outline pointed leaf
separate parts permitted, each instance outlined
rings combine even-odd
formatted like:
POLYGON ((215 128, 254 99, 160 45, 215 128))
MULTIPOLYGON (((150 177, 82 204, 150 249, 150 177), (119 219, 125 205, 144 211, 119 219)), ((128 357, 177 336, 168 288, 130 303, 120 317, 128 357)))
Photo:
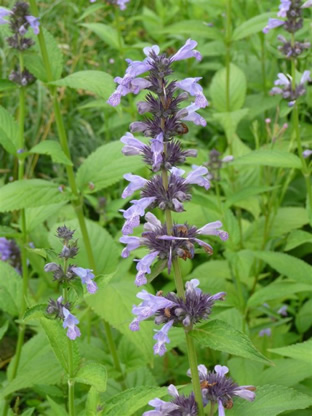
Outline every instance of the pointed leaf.
POLYGON ((50 140, 46 140, 46 141, 41 142, 32 148, 29 152, 29 153, 38 154, 43 154, 51 156, 53 162, 72 166, 72 163, 63 151, 59 143, 55 141, 50 140))

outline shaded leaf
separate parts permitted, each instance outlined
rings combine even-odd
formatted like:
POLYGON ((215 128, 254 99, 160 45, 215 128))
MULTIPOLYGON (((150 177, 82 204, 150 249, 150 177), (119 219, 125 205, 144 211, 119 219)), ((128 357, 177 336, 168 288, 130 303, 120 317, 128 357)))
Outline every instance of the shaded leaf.
POLYGON ((98 391, 103 393, 106 389, 107 377, 107 373, 106 369, 102 364, 93 362, 87 362, 79 369, 75 377, 76 382, 87 384, 94 387, 98 391))
POLYGON ((19 315, 22 298, 22 281, 21 277, 14 268, 4 261, 0 261, 0 309, 8 313, 12 316, 17 316, 19 315))
POLYGON ((294 168, 301 169, 301 162, 299 157, 291 153, 285 151, 277 150, 255 150, 239 158, 235 159, 232 163, 236 166, 248 165, 265 166, 279 167, 288 168, 294 168))
POLYGON ((310 365, 311 367, 312 359, 312 339, 309 340, 304 342, 291 345, 283 347, 270 349, 268 350, 276 354, 296 359, 297 360, 303 361, 310 365))
POLYGON ((46 140, 41 142, 32 148, 29 152, 29 153, 38 154, 42 154, 51 156, 53 162, 72 166, 72 162, 70 160, 65 154, 62 149, 59 143, 55 141, 50 140, 46 140))

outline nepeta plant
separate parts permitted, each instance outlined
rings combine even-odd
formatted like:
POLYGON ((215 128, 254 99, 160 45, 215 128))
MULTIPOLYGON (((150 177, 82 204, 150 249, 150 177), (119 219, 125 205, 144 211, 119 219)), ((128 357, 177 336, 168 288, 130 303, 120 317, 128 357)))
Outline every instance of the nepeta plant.
MULTIPOLYGON (((120 10, 125 10, 126 8, 126 4, 131 0, 108 0, 109 3, 116 4, 118 7, 119 5, 120 10)), ((91 4, 92 3, 94 3, 98 0, 89 0, 91 4)))
POLYGON ((206 190, 210 189, 209 172, 205 166, 193 166, 191 171, 184 177, 185 171, 177 167, 185 162, 187 156, 196 156, 195 150, 185 151, 177 137, 187 133, 188 129, 184 122, 190 121, 197 125, 206 126, 206 121, 197 111, 207 106, 208 102, 198 81, 202 78, 189 78, 179 81, 168 79, 173 73, 173 64, 177 61, 191 58, 202 59, 200 54, 195 48, 198 43, 190 39, 171 57, 160 53, 160 48, 156 45, 143 49, 146 57, 143 61, 128 61, 128 67, 124 76, 115 78, 118 87, 107 102, 113 106, 119 105, 122 97, 130 93, 138 94, 142 90, 148 91, 144 101, 138 101, 137 106, 139 114, 148 114, 152 115, 130 125, 130 131, 120 139, 125 145, 122 151, 126 156, 141 155, 153 172, 161 172, 148 180, 137 175, 127 174, 123 177, 130 182, 122 194, 123 198, 130 197, 136 190, 141 190, 141 198, 132 200, 129 209, 122 210, 125 220, 120 241, 127 245, 122 253, 122 257, 128 257, 131 251, 141 246, 146 246, 150 251, 140 260, 136 260, 137 275, 135 281, 137 287, 147 283, 147 275, 151 273, 151 267, 155 260, 162 261, 162 268, 167 267, 169 274, 173 266, 177 292, 165 295, 161 292, 155 296, 144 290, 137 295, 144 302, 132 308, 135 318, 129 326, 132 331, 138 331, 140 322, 153 316, 156 324, 163 324, 162 328, 156 331, 154 353, 158 355, 165 355, 167 345, 170 341, 168 335, 170 329, 173 325, 183 327, 185 331, 194 392, 187 398, 176 396, 176 400, 163 406, 162 401, 155 403, 155 412, 160 415, 176 415, 180 414, 203 415, 202 391, 198 374, 196 353, 190 332, 195 324, 208 318, 215 301, 224 299, 224 292, 213 295, 203 293, 198 287, 200 280, 194 279, 184 285, 181 274, 178 259, 188 260, 194 257, 196 243, 211 255, 213 250, 211 245, 199 238, 203 235, 213 235, 227 241, 228 233, 222 230, 222 224, 219 220, 199 228, 188 224, 173 223, 171 212, 181 212, 185 210, 183 203, 191 199, 191 185, 198 185, 206 190), (145 216, 144 230, 141 237, 129 236, 140 223, 140 218, 145 216), (165 212, 165 221, 163 224, 154 214, 145 211, 156 207, 165 212), (132 135, 137 132, 151 138, 148 146, 132 135), (190 97, 194 97, 195 101, 181 109, 180 105, 190 97), (140 76, 148 71, 147 77, 140 76))

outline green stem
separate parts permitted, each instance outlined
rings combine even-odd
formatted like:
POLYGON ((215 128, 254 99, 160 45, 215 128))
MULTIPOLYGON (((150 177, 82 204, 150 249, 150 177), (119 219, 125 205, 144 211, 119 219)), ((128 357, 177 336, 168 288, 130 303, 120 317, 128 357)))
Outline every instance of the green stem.
POLYGON ((210 411, 209 416, 213 416, 214 414, 214 409, 215 403, 213 402, 211 402, 210 411))
MULTIPOLYGON (((68 346, 68 406, 69 416, 75 416, 74 395, 74 382, 75 384, 74 377, 73 354, 73 348, 72 343, 73 341, 68 338, 67 340, 68 346)), ((68 299, 68 294, 67 287, 63 287, 63 300, 65 304, 67 303, 68 299)), ((67 267, 67 260, 64 259, 64 272, 66 275, 67 267)))
POLYGON ((232 7, 231 0, 227 0, 226 9, 226 37, 225 41, 226 45, 226 104, 227 112, 231 111, 230 110, 230 74, 231 52, 231 11, 232 7))
MULTIPOLYGON (((96 266, 91 243, 89 236, 83 211, 82 201, 78 191, 75 179, 74 171, 72 166, 66 166, 67 177, 72 191, 76 199, 72 202, 76 213, 83 239, 84 244, 90 266, 96 275, 96 266)), ((60 142, 63 150, 67 157, 71 160, 71 156, 68 144, 67 136, 61 111, 56 89, 55 87, 50 87, 50 91, 52 96, 56 123, 60 142)), ((53 76, 44 36, 42 29, 38 35, 38 37, 41 53, 47 76, 48 82, 53 81, 53 76)), ((118 363, 119 361, 116 346, 112 337, 111 327, 104 321, 107 339, 112 339, 110 346, 112 355, 117 357, 118 363)), ((30 0, 30 6, 33 15, 37 17, 39 14, 38 8, 35 0, 30 0)), ((119 368, 121 368, 119 363, 119 368)))
MULTIPOLYGON (((197 356, 193 339, 189 333, 192 328, 184 329, 185 332, 187 347, 188 358, 191 371, 193 389, 196 402, 198 406, 199 416, 204 416, 204 411, 201 390, 198 369, 197 356)), ((179 262, 177 258, 172 261, 174 273, 174 278, 178 296, 184 298, 185 298, 184 285, 180 267, 179 262)), ((170 209, 165 210, 167 231, 169 235, 172 233, 172 229, 173 223, 170 209)), ((164 188, 167 189, 168 187, 168 175, 166 170, 162 168, 162 179, 164 188)), ((166 153, 166 144, 164 150, 166 153)))

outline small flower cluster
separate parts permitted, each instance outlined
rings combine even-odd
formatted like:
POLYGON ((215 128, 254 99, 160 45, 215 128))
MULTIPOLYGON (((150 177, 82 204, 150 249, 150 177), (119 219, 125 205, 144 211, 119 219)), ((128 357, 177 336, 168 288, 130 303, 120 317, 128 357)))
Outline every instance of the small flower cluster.
POLYGON ((271 91, 271 95, 278 95, 276 94, 282 95, 282 97, 288 101, 288 105, 291 107, 293 106, 298 98, 302 96, 307 92, 305 87, 308 82, 312 81, 310 75, 310 71, 306 70, 302 75, 299 84, 293 87, 292 80, 292 76, 287 76, 282 73, 278 73, 278 79, 274 82, 275 86, 271 91))
POLYGON ((234 157, 231 155, 226 156, 221 159, 220 157, 221 155, 222 154, 215 149, 212 149, 209 153, 209 161, 205 164, 209 169, 210 174, 209 179, 212 180, 219 181, 220 179, 220 171, 224 163, 228 163, 234 160, 234 157))
POLYGON ((13 267, 20 273, 21 269, 21 259, 20 250, 16 243, 12 240, 9 240, 4 237, 0 237, 0 260, 7 262, 13 267))
POLYGON ((165 344, 170 342, 168 335, 169 330, 173 325, 178 326, 182 326, 190 330, 198 322, 208 319, 215 301, 224 299, 226 293, 222 292, 212 295, 203 293, 198 287, 200 283, 198 279, 193 279, 185 284, 185 298, 181 298, 176 294, 172 292, 164 296, 161 291, 156 296, 149 293, 145 290, 143 290, 137 294, 138 298, 144 300, 139 306, 134 305, 132 311, 136 316, 129 326, 132 331, 136 331, 140 329, 140 322, 154 316, 156 325, 164 324, 162 328, 155 333, 154 338, 157 341, 154 347, 154 353, 161 356, 165 354, 166 350, 165 344))
MULTIPOLYGON (((71 243, 75 231, 70 230, 65 225, 57 228, 57 237, 64 243, 61 252, 59 253, 59 257, 64 259, 64 267, 54 262, 45 264, 44 272, 53 272, 53 279, 59 282, 66 289, 70 282, 78 277, 81 279, 82 284, 85 284, 88 292, 92 294, 96 292, 97 286, 93 280, 95 276, 90 269, 85 269, 75 265, 67 264, 68 260, 73 258, 78 254, 77 239, 71 243)), ((61 296, 55 301, 50 299, 49 304, 46 310, 49 315, 54 315, 55 318, 59 318, 63 320, 63 327, 68 328, 67 335, 72 340, 81 335, 78 327, 76 326, 79 322, 77 318, 70 313, 71 304, 67 302, 63 303, 63 297, 61 296)))
MULTIPOLYGON (((126 4, 131 0, 105 0, 110 3, 115 4, 118 6, 119 6, 120 10, 125 10, 126 8, 126 4)), ((95 0, 90 0, 90 3, 94 3, 97 1, 95 0)))
MULTIPOLYGON (((39 19, 30 15, 29 6, 28 4, 22 1, 17 1, 11 10, 0 7, 0 24, 9 24, 12 35, 6 39, 9 46, 12 48, 22 52, 30 48, 34 43, 32 39, 26 36, 30 27, 37 36, 39 33, 39 19), (8 21, 4 18, 8 16, 8 21)), ((26 69, 18 69, 12 71, 9 77, 10 80, 22 86, 26 86, 32 83, 35 79, 33 75, 26 69)))
MULTIPOLYGON (((230 409, 234 406, 233 397, 238 396, 249 401, 255 400, 255 387, 250 385, 248 386, 239 386, 229 377, 224 376, 230 371, 226 366, 216 365, 213 372, 209 372, 205 366, 200 363, 198 370, 204 406, 206 406, 210 403, 213 405, 218 405, 218 416, 225 416, 225 409, 230 409)), ((198 416, 198 409, 192 392, 188 397, 180 395, 174 385, 168 386, 168 394, 174 398, 170 402, 166 402, 158 398, 152 400, 148 403, 155 409, 146 412, 141 416, 182 416, 180 415, 194 416, 198 416)), ((191 376, 190 370, 186 373, 191 376)))

